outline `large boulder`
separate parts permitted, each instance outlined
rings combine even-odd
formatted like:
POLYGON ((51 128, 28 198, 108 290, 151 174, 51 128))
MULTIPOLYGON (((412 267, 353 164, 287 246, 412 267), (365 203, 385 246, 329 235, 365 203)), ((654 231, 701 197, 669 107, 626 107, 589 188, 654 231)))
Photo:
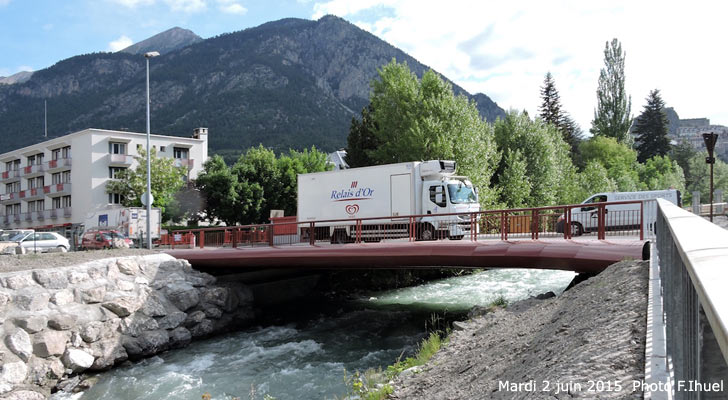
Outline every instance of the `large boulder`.
POLYGON ((62 290, 57 292, 52 295, 50 301, 56 305, 61 306, 69 304, 74 302, 74 297, 73 293, 69 290, 62 290))
POLYGON ((24 361, 27 362, 32 354, 33 350, 31 339, 28 333, 22 329, 17 329, 13 334, 6 336, 5 341, 7 348, 24 361))
POLYGON ((63 289, 67 287, 69 282, 66 273, 63 271, 55 269, 36 269, 38 270, 33 270, 32 275, 36 282, 37 282, 42 286, 47 289, 63 289))
POLYGON ((190 329, 190 333, 191 333, 193 337, 197 338, 198 337, 204 337, 210 335, 213 331, 214 327, 212 321, 208 319, 205 319, 190 329))
POLYGON ((58 331, 48 330, 35 334, 33 340, 33 351, 36 356, 44 358, 52 356, 59 356, 63 354, 66 348, 66 344, 69 338, 69 333, 66 331, 58 331))
POLYGON ((47 317, 40 315, 23 315, 25 316, 20 316, 14 319, 15 324, 29 333, 33 334, 41 331, 45 329, 47 325, 47 317))
POLYGON ((33 280, 30 274, 26 273, 22 273, 8 276, 4 279, 4 287, 15 290, 21 289, 30 286, 35 286, 36 284, 33 280))
POLYGON ((106 294, 106 286, 97 286, 91 288, 78 290, 79 296, 82 302, 89 304, 99 303, 103 302, 106 294))
POLYGON ((57 314, 50 317, 48 321, 48 326, 53 329, 58 330, 69 330, 75 326, 77 319, 76 315, 66 314, 57 314))
POLYGON ((135 275, 139 273, 139 267, 138 263, 134 260, 129 258, 125 258, 117 260, 116 265, 119 271, 124 274, 129 275, 135 275))
POLYGON ((181 311, 186 311, 199 303, 199 295, 197 290, 192 286, 183 282, 174 282, 167 285, 164 289, 164 293, 171 303, 181 311))
POLYGON ((116 364, 126 361, 128 358, 127 352, 118 339, 105 339, 94 343, 89 347, 95 359, 90 369, 93 370, 104 370, 109 368, 116 364))
POLYGON ((28 368, 25 362, 19 362, 4 363, 0 368, 0 382, 5 382, 11 384, 17 384, 22 383, 25 379, 28 373, 28 368))
POLYGON ((121 333, 135 337, 146 331, 155 330, 159 329, 159 326, 156 320, 143 314, 138 313, 133 316, 122 319, 121 326, 121 333))
POLYGON ((35 391, 29 390, 19 390, 8 394, 7 396, 3 397, 3 400, 45 400, 46 396, 43 394, 35 391))
POLYGON ((109 301, 102 304, 103 307, 108 309, 113 312, 117 315, 122 318, 126 317, 132 314, 138 310, 141 306, 139 299, 135 297, 127 296, 121 296, 109 301))
POLYGON ((39 311, 47 308, 49 302, 50 296, 47 292, 23 292, 15 296, 14 301, 15 306, 22 310, 27 311, 39 311))
POLYGON ((181 325, 187 318, 187 314, 183 312, 177 311, 172 313, 158 320, 158 324, 160 329, 174 329, 181 325))
POLYGON ((74 372, 79 372, 87 369, 91 367, 94 361, 94 356, 81 349, 75 349, 71 348, 66 350, 62 358, 63 364, 74 372))
POLYGON ((170 348, 181 348, 186 346, 192 341, 192 336, 189 330, 183 327, 179 327, 169 332, 170 348))

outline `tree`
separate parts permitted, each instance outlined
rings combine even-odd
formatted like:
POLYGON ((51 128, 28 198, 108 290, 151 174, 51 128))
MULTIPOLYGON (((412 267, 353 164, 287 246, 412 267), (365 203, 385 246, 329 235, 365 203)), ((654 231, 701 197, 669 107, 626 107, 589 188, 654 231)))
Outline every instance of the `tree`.
MULTIPOLYGON (((692 196, 692 192, 696 191, 700 192, 701 200, 702 203, 708 203, 709 199, 710 165, 704 161, 708 155, 704 150, 703 152, 697 152, 689 159, 687 172, 685 177, 686 185, 686 192, 684 198, 684 203, 690 203, 692 196)), ((716 162, 714 165, 714 190, 723 190, 723 194, 728 193, 728 164, 716 158, 716 162)))
POLYGON ((584 200, 596 193, 605 192, 609 192, 617 190, 617 184, 608 176, 608 172, 604 166, 598 161, 590 161, 578 175, 578 184, 576 185, 575 196, 576 200, 573 202, 579 202, 584 200))
POLYGON ((614 38, 611 43, 607 42, 604 51, 605 68, 601 68, 597 92, 597 106, 592 123, 591 131, 593 135, 614 138, 621 143, 630 144, 629 129, 632 123, 631 110, 631 96, 626 96, 625 85, 625 76, 624 69, 625 55, 618 40, 614 38))
POLYGON ((583 162, 588 165, 589 162, 594 161, 600 163, 607 171, 608 177, 617 184, 617 189, 621 191, 631 191, 638 190, 640 181, 637 171, 638 167, 636 152, 627 145, 617 142, 617 139, 600 136, 596 136, 580 144, 580 152, 583 162))
POLYGON ((501 197, 505 207, 510 208, 519 208, 527 206, 532 187, 527 172, 527 163, 518 149, 514 150, 507 149, 504 155, 503 159, 505 167, 499 179, 499 185, 501 197))
POLYGON ((551 73, 547 72, 544 80, 544 84, 541 88, 542 103, 540 107, 540 116, 543 121, 552 124, 558 128, 562 122, 561 106, 560 101, 560 97, 557 90, 551 73))
MULTIPOLYGON (((367 111, 372 123, 361 121, 373 135, 368 143, 376 143, 372 146, 360 146, 372 164, 383 164, 432 159, 452 159, 458 163, 458 172, 469 177, 480 190, 481 203, 485 205, 496 199, 488 184, 499 159, 493 137, 493 128, 481 118, 475 105, 463 96, 454 96, 451 85, 430 70, 425 72, 420 81, 405 63, 399 64, 395 60, 378 70, 379 77, 372 81, 371 103, 367 111)), ((355 143, 358 138, 351 138, 350 143, 355 143)))
POLYGON ((350 167, 360 167, 374 165, 376 161, 368 155, 375 150, 380 144, 375 134, 376 127, 372 118, 373 108, 370 103, 368 106, 362 109, 360 122, 356 117, 352 118, 349 134, 347 138, 346 156, 345 160, 350 167))
MULTIPOLYGON (((158 208, 164 213, 166 207, 174 201, 175 195, 184 185, 183 179, 186 174, 185 167, 176 167, 172 158, 156 157, 156 150, 151 148, 151 192, 154 200, 152 206, 158 208)), ((147 154, 144 149, 138 149, 139 155, 134 157, 139 165, 133 169, 129 168, 117 173, 117 179, 108 181, 106 187, 106 193, 120 194, 123 198, 122 205, 130 207, 142 207, 141 198, 146 191, 147 187, 147 154)))
POLYGON ((643 111, 636 121, 634 130, 637 135, 636 142, 636 148, 638 152, 638 161, 642 163, 655 156, 666 156, 670 150, 670 141, 668 137, 668 120, 664 110, 665 105, 660 95, 659 90, 655 89, 650 92, 645 106, 643 111))
POLYGON ((578 150, 578 145, 581 141, 582 133, 581 129, 575 121, 570 117, 568 113, 562 111, 560 101, 560 97, 553 78, 550 72, 547 72, 541 91, 542 103, 540 107, 540 116, 542 120, 555 126, 561 133, 564 140, 570 147, 571 158, 575 160, 578 150))
POLYGON ((215 155, 204 164, 203 169, 195 181, 195 185, 203 196, 204 200, 203 211, 208 220, 212 221, 216 220, 220 220, 224 222, 228 225, 234 225, 239 221, 238 206, 238 183, 237 178, 231 171, 224 161, 223 157, 219 155, 215 155))
POLYGON ((268 222, 271 209, 282 209, 286 215, 295 215, 297 204, 297 174, 324 171, 331 168, 327 163, 326 154, 318 151, 315 147, 299 152, 290 150, 288 155, 281 155, 278 159, 271 149, 259 146, 247 150, 232 167, 228 167, 221 156, 215 156, 206 163, 196 182, 196 186, 206 200, 204 210, 210 220, 223 220, 227 225, 261 223, 268 222))
POLYGON ((510 205, 542 206, 571 201, 567 187, 573 184, 573 177, 575 170, 569 156, 568 146, 563 140, 560 133, 553 125, 531 120, 527 114, 512 111, 506 114, 506 118, 496 121, 494 129, 498 149, 505 155, 499 164, 492 181, 500 191, 499 204, 510 205), (529 185, 515 183, 521 167, 510 163, 525 163, 525 176, 529 185), (530 189, 524 199, 520 194, 526 188, 530 189), (518 187, 508 187, 514 185, 518 187))
POLYGON ((686 180, 692 175, 690 169, 689 161, 699 153, 695 150, 691 144, 686 141, 682 141, 675 146, 671 147, 670 158, 675 161, 682 169, 686 180))
POLYGON ((665 156, 656 156, 649 159, 644 163, 640 165, 638 172, 640 177, 641 185, 643 190, 661 190, 674 188, 684 192, 685 188, 685 179, 682 168, 674 161, 665 156))

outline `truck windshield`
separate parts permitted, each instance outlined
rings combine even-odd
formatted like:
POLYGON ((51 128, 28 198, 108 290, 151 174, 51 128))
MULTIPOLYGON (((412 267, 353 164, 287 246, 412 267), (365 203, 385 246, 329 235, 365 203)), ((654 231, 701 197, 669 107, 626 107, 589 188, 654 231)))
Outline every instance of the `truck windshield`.
POLYGON ((462 183, 451 183, 447 185, 451 203, 455 204, 462 203, 473 203, 477 202, 477 196, 472 186, 468 186, 462 183))

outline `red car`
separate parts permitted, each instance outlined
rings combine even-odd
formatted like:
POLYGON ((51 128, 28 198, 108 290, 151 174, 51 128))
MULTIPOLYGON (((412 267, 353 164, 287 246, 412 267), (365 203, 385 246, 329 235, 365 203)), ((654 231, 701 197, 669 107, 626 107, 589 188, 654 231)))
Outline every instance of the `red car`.
POLYGON ((117 231, 111 230, 88 230, 83 235, 81 243, 81 250, 99 249, 118 248, 128 248, 132 246, 133 241, 117 231))

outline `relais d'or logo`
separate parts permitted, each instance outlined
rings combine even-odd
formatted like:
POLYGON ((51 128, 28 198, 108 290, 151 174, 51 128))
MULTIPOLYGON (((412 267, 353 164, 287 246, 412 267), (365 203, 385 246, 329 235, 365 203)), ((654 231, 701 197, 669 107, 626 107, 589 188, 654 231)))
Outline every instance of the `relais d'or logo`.
MULTIPOLYGON (((358 187, 358 181, 352 181, 350 187, 338 190, 333 190, 331 193, 330 200, 338 202, 343 201, 368 200, 373 198, 374 189, 367 187, 358 187)), ((359 204, 349 204, 344 207, 346 212, 350 217, 359 212, 359 204)))

